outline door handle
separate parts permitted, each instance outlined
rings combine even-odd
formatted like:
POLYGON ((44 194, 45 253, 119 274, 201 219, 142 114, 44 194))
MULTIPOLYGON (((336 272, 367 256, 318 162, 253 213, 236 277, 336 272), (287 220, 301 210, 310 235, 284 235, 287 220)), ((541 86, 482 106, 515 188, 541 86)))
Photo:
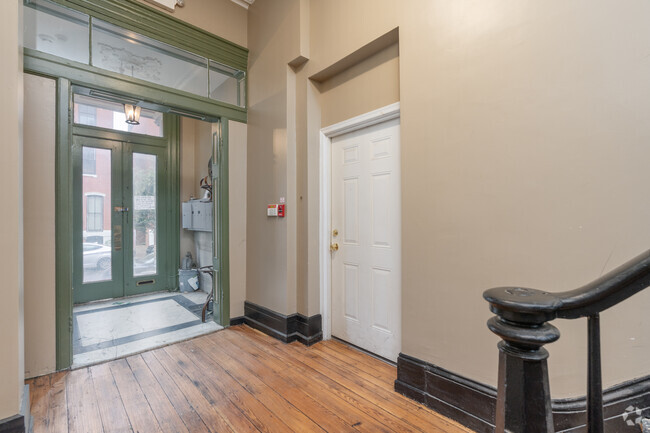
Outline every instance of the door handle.
POLYGON ((338 243, 332 243, 330 246, 330 250, 331 252, 338 251, 339 247, 338 243))

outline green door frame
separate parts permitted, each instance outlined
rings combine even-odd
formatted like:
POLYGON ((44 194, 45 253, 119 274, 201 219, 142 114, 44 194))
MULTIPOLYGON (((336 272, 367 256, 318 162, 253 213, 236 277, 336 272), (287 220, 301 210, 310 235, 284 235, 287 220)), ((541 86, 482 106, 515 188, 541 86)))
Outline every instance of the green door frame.
MULTIPOLYGON (((64 77, 49 76, 57 80, 57 117, 55 174, 56 182, 55 220, 56 234, 55 238, 56 246, 56 370, 68 369, 72 364, 72 274, 72 258, 71 253, 74 243, 72 202, 73 196, 73 178, 71 144, 73 132, 72 114, 72 82, 64 77)), ((214 284, 220 289, 215 293, 218 307, 215 313, 215 322, 225 327, 230 325, 229 237, 228 204, 228 119, 224 116, 220 119, 210 119, 221 124, 221 140, 215 139, 213 146, 214 159, 217 163, 212 172, 217 174, 214 203, 216 250, 218 259, 214 263, 217 273, 214 284)), ((180 166, 179 117, 168 115, 169 119, 164 122, 172 128, 170 132, 175 139, 169 147, 167 156, 168 174, 171 178, 170 193, 172 203, 180 203, 180 172, 171 168, 180 166)), ((170 251, 180 251, 180 208, 172 206, 173 211, 169 218, 171 230, 179 234, 170 239, 170 251)), ((178 287, 177 275, 169 275, 169 282, 171 287, 178 287)), ((118 138, 107 131, 106 138, 118 138)), ((180 257, 178 253, 175 260, 178 267, 180 257)))
MULTIPOLYGON (((161 107, 172 107, 216 123, 217 137, 213 141, 213 173, 218 174, 214 181, 215 249, 214 263, 217 274, 212 286, 220 288, 214 296, 220 307, 215 311, 215 321, 224 327, 229 326, 229 293, 228 120, 247 123, 247 109, 107 71, 92 66, 24 48, 24 72, 45 76, 57 80, 57 101, 55 177, 56 306, 56 369, 61 370, 72 366, 72 284, 73 213, 71 204, 73 199, 73 169, 71 147, 73 129, 72 116, 72 86, 77 85, 143 99, 161 107)), ((247 72, 248 50, 172 17, 135 0, 53 0, 57 3, 125 28, 247 72)), ((180 168, 179 118, 168 123, 174 125, 176 142, 170 147, 166 162, 180 168)), ((170 249, 178 252, 180 248, 180 206, 171 206, 172 212, 169 218, 171 227, 177 227, 170 249)), ((180 172, 170 173, 172 203, 180 203, 180 172)), ((169 282, 177 288, 178 280, 175 274, 169 282)))
MULTIPOLYGON (((72 332, 73 326, 72 313, 73 299, 72 295, 73 271, 72 250, 74 243, 72 201, 73 203, 73 170, 71 145, 74 130, 78 130, 78 126, 73 127, 72 98, 73 84, 69 78, 40 73, 57 80, 57 119, 55 171, 56 186, 55 228, 56 258, 56 370, 68 369, 72 364, 72 332)), ((220 325, 226 327, 230 325, 229 298, 229 249, 228 190, 229 186, 228 171, 228 117, 215 118, 208 115, 208 119, 215 122, 221 134, 216 134, 213 145, 213 161, 217 161, 213 171, 219 177, 213 180, 215 187, 214 207, 215 223, 215 248, 218 260, 214 261, 216 275, 214 286, 219 288, 215 294, 217 308, 213 319, 220 325)), ((180 203, 180 170, 171 170, 171 167, 180 167, 180 144, 179 140, 180 124, 178 116, 166 115, 165 122, 171 129, 171 141, 167 155, 168 175, 171 179, 170 192, 172 203, 180 203)), ((180 206, 171 206, 171 214, 168 218, 170 229, 179 235, 170 237, 170 251, 180 252, 180 206)), ((178 287, 177 274, 168 276, 170 287, 178 287)), ((111 131, 104 131, 104 137, 118 139, 119 134, 111 131)), ((180 255, 176 254, 176 265, 180 264, 180 255)), ((39 72, 26 69, 28 73, 39 72)), ((74 84, 84 85, 85 81, 74 84)), ((82 128, 87 130, 100 128, 82 128)), ((106 85, 105 89, 112 90, 106 85)), ((137 97, 142 95, 131 95, 137 97)))
MULTIPOLYGON (((160 145, 161 139, 133 134, 128 134, 92 127, 84 127, 73 124, 72 84, 67 78, 57 78, 57 122, 55 184, 56 204, 55 208, 56 290, 56 370, 68 369, 72 364, 72 340, 73 322, 72 318, 73 298, 73 257, 72 253, 75 243, 74 224, 74 168, 72 148, 73 134, 99 137, 115 141, 143 143, 160 145)), ((166 160, 165 175, 171 203, 180 203, 180 122, 177 115, 164 114, 165 141, 169 143, 166 147, 166 160)), ((166 217, 167 226, 164 230, 177 234, 168 238, 170 269, 178 269, 180 262, 180 215, 179 206, 171 205, 166 217)), ((165 276, 169 288, 178 288, 177 276, 174 271, 165 276)))

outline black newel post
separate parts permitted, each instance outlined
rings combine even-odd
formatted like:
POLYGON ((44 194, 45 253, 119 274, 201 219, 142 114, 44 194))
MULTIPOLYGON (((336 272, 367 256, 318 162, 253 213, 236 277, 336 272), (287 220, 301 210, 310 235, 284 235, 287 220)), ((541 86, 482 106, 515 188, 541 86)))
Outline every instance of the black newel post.
POLYGON ((545 292, 531 289, 517 288, 495 288, 485 292, 484 297, 490 304, 490 309, 497 315, 488 321, 488 328, 503 340, 498 344, 499 354, 498 387, 496 414, 496 433, 550 433, 554 432, 547 364, 548 351, 541 346, 558 340, 560 334, 558 329, 546 322, 552 319, 557 298, 545 292))

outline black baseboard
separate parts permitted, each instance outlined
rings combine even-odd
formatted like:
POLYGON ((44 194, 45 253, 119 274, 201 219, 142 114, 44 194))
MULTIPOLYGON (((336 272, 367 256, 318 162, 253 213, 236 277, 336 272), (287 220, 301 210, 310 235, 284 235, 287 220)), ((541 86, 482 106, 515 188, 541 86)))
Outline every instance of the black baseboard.
POLYGON ((234 326, 244 324, 245 322, 245 317, 243 316, 239 316, 230 319, 230 326, 234 326))
POLYGON ((23 415, 14 415, 14 416, 0 420, 0 433, 26 433, 25 423, 25 419, 23 415))
MULTIPOLYGON (((466 378, 434 365, 401 353, 398 358, 397 377, 395 384, 395 391, 415 400, 479 433, 493 433, 496 407, 496 389, 466 378)), ((650 375, 642 378, 623 383, 605 390, 603 396, 604 402, 605 432, 638 433, 640 428, 636 425, 629 426, 626 421, 638 418, 637 414, 626 414, 626 410, 631 407, 640 409, 645 417, 650 417, 650 375)), ((557 400, 552 401, 554 423, 556 432, 567 432, 573 433, 586 432, 586 397, 557 400)))
POLYGON ((308 317, 298 313, 286 316, 263 307, 249 302, 245 302, 245 315, 231 320, 231 326, 234 320, 239 324, 244 323, 281 341, 287 343, 298 341, 308 346, 322 340, 322 319, 320 314, 308 317))

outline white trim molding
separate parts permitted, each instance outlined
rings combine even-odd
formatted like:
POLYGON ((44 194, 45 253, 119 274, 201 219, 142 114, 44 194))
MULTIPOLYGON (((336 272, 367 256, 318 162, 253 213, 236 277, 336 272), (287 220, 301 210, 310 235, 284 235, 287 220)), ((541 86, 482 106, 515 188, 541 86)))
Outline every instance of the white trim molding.
POLYGON ((400 117, 400 102, 397 102, 378 109, 352 118, 321 129, 321 133, 330 139, 339 135, 345 134, 350 132, 394 119, 400 117))
POLYGON ((400 117, 400 101, 392 104, 321 129, 319 142, 320 174, 319 202, 320 206, 319 223, 319 246, 320 256, 319 260, 320 282, 320 310, 322 321, 323 340, 331 339, 331 255, 330 250, 331 212, 331 155, 332 139, 341 135, 391 120, 400 117))

